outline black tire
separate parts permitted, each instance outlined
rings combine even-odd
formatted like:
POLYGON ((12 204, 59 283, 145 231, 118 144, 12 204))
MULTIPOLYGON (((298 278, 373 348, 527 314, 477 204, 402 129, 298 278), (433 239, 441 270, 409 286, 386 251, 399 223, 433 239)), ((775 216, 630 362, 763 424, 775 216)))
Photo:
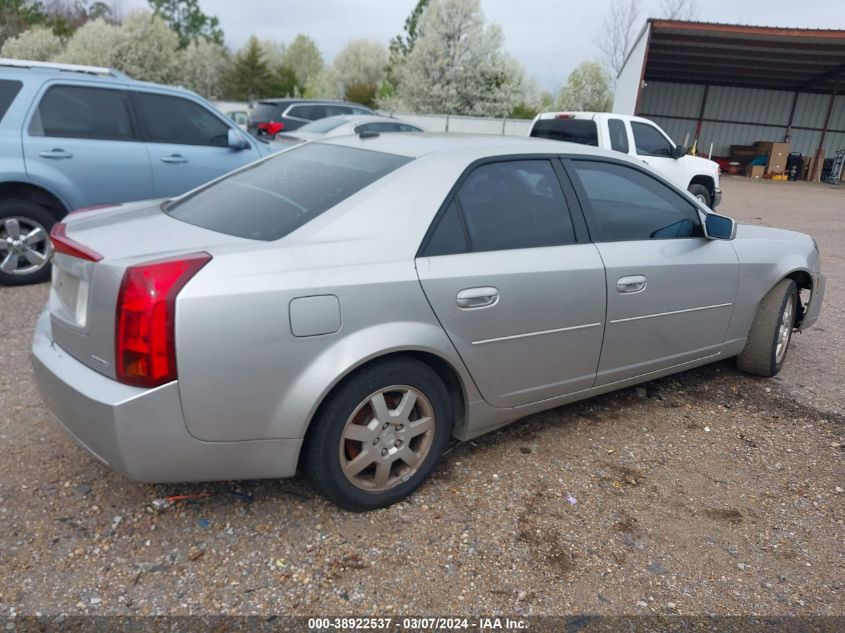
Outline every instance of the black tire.
POLYGON ((688 187, 688 191, 694 196, 700 200, 709 208, 711 208, 712 197, 709 190, 706 186, 699 184, 692 184, 688 187))
MULTIPOLYGON (((51 212, 44 207, 28 200, 18 198, 0 199, 0 266, 2 264, 9 252, 6 248, 8 244, 6 240, 7 235, 6 222, 12 218, 21 218, 41 227, 48 234, 57 220, 51 212)), ((48 259, 53 250, 49 245, 49 236, 44 250, 48 257, 47 262, 38 269, 28 273, 11 273, 0 270, 0 285, 11 286, 34 284, 49 280, 51 275, 51 266, 48 259)))
POLYGON ((790 279, 784 279, 765 295, 759 306, 744 349, 737 357, 736 362, 738 368, 747 373, 767 377, 775 376, 781 369, 787 355, 796 316, 799 310, 799 297, 796 283, 790 279), (790 300, 792 302, 791 323, 787 324, 786 339, 782 353, 778 358, 778 342, 782 337, 781 328, 784 324, 784 313, 790 300))
MULTIPOLYGON (((346 379, 329 395, 312 423, 303 453, 306 476, 316 490, 341 507, 356 512, 367 511, 391 505, 411 494, 432 472, 444 450, 452 429, 452 412, 448 391, 437 373, 424 363, 410 358, 396 358, 373 364, 363 368, 346 379), (343 439, 347 423, 358 410, 381 435, 391 432, 381 430, 381 423, 376 421, 374 408, 371 415, 360 407, 367 407, 370 396, 384 389, 396 385, 406 386, 424 395, 416 400, 433 413, 433 430, 425 438, 427 448, 424 456, 414 469, 402 472, 406 465, 401 459, 390 466, 391 480, 396 479, 396 483, 387 490, 366 490, 355 484, 344 473, 342 462, 351 440, 343 439), (394 469, 401 469, 395 476, 394 469)), ((373 473, 376 467, 375 462, 385 449, 382 444, 369 446, 368 440, 360 443, 358 456, 365 451, 365 445, 374 451, 364 459, 373 459, 373 473)), ((369 465, 360 475, 362 479, 368 476, 369 465)), ((400 411, 398 405, 391 412, 400 411)), ((408 440, 408 450, 413 440, 408 440)), ((381 461, 391 459, 384 456, 381 461)))

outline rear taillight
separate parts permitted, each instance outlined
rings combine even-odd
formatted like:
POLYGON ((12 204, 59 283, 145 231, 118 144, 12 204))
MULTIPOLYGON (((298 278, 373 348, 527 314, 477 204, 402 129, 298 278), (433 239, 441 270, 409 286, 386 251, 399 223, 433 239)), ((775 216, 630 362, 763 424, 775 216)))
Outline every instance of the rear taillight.
POLYGON ((261 123, 257 124, 257 128, 266 132, 268 136, 274 136, 278 133, 283 130, 285 126, 284 123, 269 121, 271 122, 261 123))
POLYGON ((66 232, 66 225, 62 222, 57 222, 52 228, 50 234, 51 241, 55 252, 64 254, 85 260, 95 262, 102 260, 103 256, 89 248, 67 237, 66 232))
POLYGON ((177 376, 175 349, 175 301, 178 294, 185 285, 212 257, 208 253, 201 252, 172 259, 162 260, 131 266, 125 271, 118 294, 116 316, 116 375, 119 382, 141 387, 154 387, 175 380, 177 376))

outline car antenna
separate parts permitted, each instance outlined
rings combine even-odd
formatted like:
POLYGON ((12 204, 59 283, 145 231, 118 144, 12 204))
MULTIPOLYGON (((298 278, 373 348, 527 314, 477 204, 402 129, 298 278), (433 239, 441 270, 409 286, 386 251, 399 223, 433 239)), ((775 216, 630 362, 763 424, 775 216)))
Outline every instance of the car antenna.
POLYGON ((373 131, 364 131, 359 134, 359 138, 361 139, 376 138, 380 136, 381 135, 377 132, 373 131))

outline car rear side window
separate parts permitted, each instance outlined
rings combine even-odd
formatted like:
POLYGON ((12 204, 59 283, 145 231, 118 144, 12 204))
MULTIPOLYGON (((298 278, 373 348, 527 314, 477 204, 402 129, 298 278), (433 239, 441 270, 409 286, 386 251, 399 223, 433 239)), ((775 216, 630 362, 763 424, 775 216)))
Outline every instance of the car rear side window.
POLYGON ((531 130, 531 136, 535 137, 576 143, 584 145, 598 146, 598 133, 595 121, 586 119, 560 118, 553 119, 538 119, 531 130))
MULTIPOLYGON (((575 243, 574 230, 563 193, 551 163, 547 160, 520 160, 484 164, 474 169, 461 186, 456 197, 468 240, 468 249, 474 251, 494 251, 571 244, 575 243)), ((459 223, 450 218, 451 208, 438 225, 425 251, 426 256, 454 254, 446 251, 450 248, 457 249, 460 243, 459 223), (449 231, 451 236, 438 234, 449 231)))
POLYGON ((634 137, 637 154, 642 155, 662 157, 672 157, 672 147, 669 142, 659 130, 653 126, 648 124, 637 122, 632 122, 632 129, 634 137))
POLYGON ((464 253, 469 250, 469 243, 461 213, 456 201, 452 202, 438 221, 425 249, 425 256, 433 256, 450 255, 464 253))
MULTIPOLYGON (((302 104, 293 106, 286 112, 286 116, 312 121, 324 118, 330 115, 326 107, 318 104, 302 104)), ((348 111, 332 111, 331 115, 337 115, 348 114, 348 111)))
POLYGON ((576 160, 571 163, 588 199, 594 221, 591 231, 594 241, 630 241, 698 237, 703 235, 698 214, 694 206, 680 194, 648 175, 634 168, 615 163, 576 160))
POLYGON ((190 145, 227 147, 229 126, 220 119, 199 104, 184 98, 151 93, 136 92, 146 132, 147 140, 151 142, 190 145))
POLYGON ((2 120, 20 90, 23 82, 10 80, 0 80, 0 122, 2 120))
POLYGON ((30 125, 29 133, 34 136, 92 139, 105 140, 133 140, 134 136, 127 101, 128 97, 124 91, 118 90, 72 86, 54 86, 49 88, 40 102, 30 125))
POLYGON ((608 128, 610 139, 612 149, 627 154, 629 150, 629 145, 627 133, 624 121, 617 119, 608 119, 608 128))
POLYGON ((215 231, 244 238, 267 241, 280 239, 344 200, 410 161, 408 157, 354 148, 311 143, 286 151, 252 165, 206 187, 186 198, 164 205, 164 210, 174 218, 215 231))

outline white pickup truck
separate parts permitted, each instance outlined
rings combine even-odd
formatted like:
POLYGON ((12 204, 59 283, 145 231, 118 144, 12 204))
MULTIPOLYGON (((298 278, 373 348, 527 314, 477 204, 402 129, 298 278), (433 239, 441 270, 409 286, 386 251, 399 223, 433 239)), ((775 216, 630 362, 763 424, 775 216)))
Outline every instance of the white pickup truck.
POLYGON ((641 159, 667 180, 688 191, 709 208, 715 209, 721 199, 719 166, 715 162, 687 154, 687 148, 675 144, 663 130, 650 120, 638 117, 606 113, 578 112, 544 112, 536 116, 531 125, 529 136, 579 143, 622 152, 641 159))

